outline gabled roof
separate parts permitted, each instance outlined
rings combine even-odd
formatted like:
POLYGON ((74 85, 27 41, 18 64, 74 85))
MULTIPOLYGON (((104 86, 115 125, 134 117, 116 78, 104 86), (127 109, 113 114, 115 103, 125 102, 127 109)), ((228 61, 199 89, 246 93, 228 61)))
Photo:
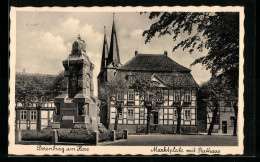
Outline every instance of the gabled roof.
POLYGON ((151 76, 151 80, 154 81, 158 82, 159 83, 158 87, 167 87, 167 83, 166 85, 165 83, 161 78, 160 80, 160 76, 159 78, 155 73, 151 76))
POLYGON ((138 71, 142 71, 167 72, 190 72, 191 70, 179 64, 163 54, 138 54, 125 64, 118 68, 118 70, 127 70, 138 71))

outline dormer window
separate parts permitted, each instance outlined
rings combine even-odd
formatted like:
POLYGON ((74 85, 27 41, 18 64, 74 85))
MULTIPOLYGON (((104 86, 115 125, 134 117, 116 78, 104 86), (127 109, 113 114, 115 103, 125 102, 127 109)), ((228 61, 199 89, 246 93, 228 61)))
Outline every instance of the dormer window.
POLYGON ((117 93, 117 101, 123 101, 124 97, 124 94, 122 93, 117 93))
POLYGON ((132 73, 129 73, 126 77, 127 81, 131 83, 134 83, 135 77, 136 76, 132 73))

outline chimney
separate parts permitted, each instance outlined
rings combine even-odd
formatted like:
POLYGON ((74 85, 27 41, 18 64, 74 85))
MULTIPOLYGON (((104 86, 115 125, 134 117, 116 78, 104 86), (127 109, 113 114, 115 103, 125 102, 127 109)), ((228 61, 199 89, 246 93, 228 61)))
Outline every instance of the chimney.
POLYGON ((138 51, 135 51, 135 57, 138 53, 138 51))
POLYGON ((164 55, 167 57, 168 54, 167 51, 164 51, 164 55))

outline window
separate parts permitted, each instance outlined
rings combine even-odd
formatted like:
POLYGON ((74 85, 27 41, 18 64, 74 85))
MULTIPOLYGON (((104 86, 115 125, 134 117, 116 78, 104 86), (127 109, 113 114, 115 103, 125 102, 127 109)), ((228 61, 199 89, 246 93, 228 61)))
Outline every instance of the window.
POLYGON ((185 102, 190 102, 191 100, 191 92, 186 92, 185 95, 185 102))
POLYGON ((54 105, 56 106, 55 111, 56 115, 60 115, 60 105, 61 104, 57 103, 54 105))
POLYGON ((22 110, 21 113, 21 118, 19 119, 23 120, 26 120, 27 118, 27 111, 26 110, 22 110))
POLYGON ((32 110, 31 113, 31 120, 36 120, 36 115, 37 111, 36 110, 32 110))
POLYGON ((219 114, 217 114, 215 119, 214 124, 219 124, 219 114))
POLYGON ((178 110, 174 110, 174 120, 177 120, 177 115, 178 117, 177 111, 178 110))
POLYGON ((132 109, 128 109, 128 113, 127 116, 128 114, 127 118, 130 119, 134 119, 134 110, 132 109))
POLYGON ((180 94, 177 90, 175 93, 174 91, 174 102, 179 102, 180 100, 180 94))
POLYGON ((123 93, 117 93, 117 101, 123 101, 123 93))
POLYGON ((230 119, 230 126, 234 126, 235 121, 235 117, 233 116, 231 116, 230 119))
POLYGON ((157 99, 156 97, 157 102, 161 102, 162 100, 162 93, 160 92, 159 91, 156 95, 157 99))
POLYGON ((134 91, 133 90, 129 90, 128 93, 128 101, 134 101, 134 91))
POLYGON ((134 83, 135 75, 133 74, 131 74, 127 76, 127 80, 131 83, 134 83))
POLYGON ((184 120, 191 120, 190 117, 190 110, 186 110, 183 112, 185 112, 184 116, 184 120))
POLYGON ((144 109, 140 109, 140 117, 144 117, 144 109))
POLYGON ((122 112, 122 108, 120 108, 118 109, 119 119, 122 119, 123 117, 122 112))

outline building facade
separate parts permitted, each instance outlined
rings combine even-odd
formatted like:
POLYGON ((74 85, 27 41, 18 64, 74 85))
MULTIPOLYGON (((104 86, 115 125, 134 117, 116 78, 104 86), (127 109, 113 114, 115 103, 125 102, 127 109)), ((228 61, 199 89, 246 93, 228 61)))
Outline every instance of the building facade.
POLYGON ((16 103, 15 112, 16 110, 15 123, 15 127, 16 129, 27 130, 40 130, 47 127, 52 121, 53 123, 53 116, 55 112, 55 107, 53 102, 47 102, 41 106, 37 106, 37 104, 35 103, 29 104, 28 106, 24 106, 20 103, 16 103))
MULTIPOLYGON (((233 134, 234 129, 235 115, 234 108, 230 105, 232 104, 227 104, 228 102, 223 100, 219 102, 219 104, 220 106, 218 110, 219 110, 217 114, 216 119, 214 122, 212 133, 229 134, 233 134)), ((213 114, 212 109, 215 109, 210 105, 208 105, 207 108, 207 130, 208 130, 212 121, 213 114)))
MULTIPOLYGON (((177 106, 180 102, 182 106, 181 119, 181 125, 184 127, 196 127, 197 119, 197 109, 196 92, 198 85, 193 78, 191 74, 191 70, 179 64, 168 57, 167 52, 160 54, 141 54, 135 51, 135 56, 123 65, 121 65, 115 25, 114 20, 112 28, 110 48, 108 50, 108 46, 105 33, 104 38, 103 51, 102 55, 101 68, 98 78, 98 82, 99 90, 107 82, 111 81, 114 78, 125 80, 130 85, 135 82, 136 78, 144 76, 150 78, 152 82, 157 82, 158 86, 161 90, 161 95, 164 102, 157 101, 156 109, 152 111, 150 123, 152 126, 156 126, 174 128, 177 124, 177 106)), ((138 92, 130 88, 123 94, 116 94, 112 95, 108 104, 100 108, 100 114, 101 122, 112 129, 114 125, 117 111, 115 107, 111 106, 117 101, 121 101, 123 105, 122 111, 119 112, 118 128, 127 129, 131 132, 136 132, 146 126, 147 122, 147 110, 144 105, 144 103, 138 92)))

